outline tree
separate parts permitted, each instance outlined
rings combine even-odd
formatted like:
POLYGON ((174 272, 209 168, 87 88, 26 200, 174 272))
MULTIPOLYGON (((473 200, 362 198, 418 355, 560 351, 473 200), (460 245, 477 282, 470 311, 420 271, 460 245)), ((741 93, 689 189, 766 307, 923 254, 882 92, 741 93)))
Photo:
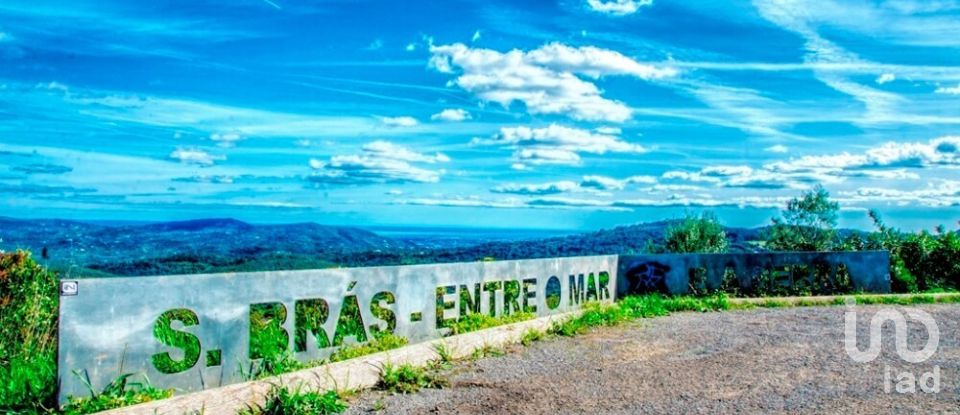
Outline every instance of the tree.
POLYGON ((729 245, 724 228, 713 214, 705 212, 699 216, 689 214, 682 222, 670 226, 666 231, 665 239, 666 251, 674 253, 722 253, 727 251, 729 245))
POLYGON ((828 251, 837 248, 839 244, 836 228, 839 208, 838 203, 830 201, 828 192, 818 184, 816 187, 787 202, 786 209, 780 212, 782 217, 772 219, 773 224, 765 238, 769 249, 777 251, 828 251))

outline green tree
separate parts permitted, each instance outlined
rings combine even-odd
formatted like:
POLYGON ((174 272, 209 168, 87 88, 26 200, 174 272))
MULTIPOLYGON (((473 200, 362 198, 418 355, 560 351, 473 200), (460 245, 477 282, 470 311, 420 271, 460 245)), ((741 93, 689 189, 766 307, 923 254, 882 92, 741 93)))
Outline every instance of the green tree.
POLYGON ((829 251, 839 247, 838 234, 836 228, 838 217, 839 205, 829 199, 829 194, 822 186, 818 185, 814 189, 804 192, 800 197, 789 200, 785 210, 781 211, 781 218, 772 219, 773 225, 769 230, 765 239, 769 249, 777 251, 829 251))
POLYGON ((674 253, 722 253, 727 251, 729 245, 724 228, 713 214, 704 211, 700 216, 689 215, 680 223, 672 225, 666 230, 665 241, 666 251, 674 253))

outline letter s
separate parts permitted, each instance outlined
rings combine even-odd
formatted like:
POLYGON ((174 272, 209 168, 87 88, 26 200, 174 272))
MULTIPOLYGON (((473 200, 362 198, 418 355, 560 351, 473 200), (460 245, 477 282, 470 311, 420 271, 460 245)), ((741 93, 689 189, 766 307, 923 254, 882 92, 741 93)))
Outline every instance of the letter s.
POLYGON ((168 351, 155 354, 150 358, 155 368, 162 373, 169 374, 179 373, 190 369, 199 361, 201 346, 199 339, 189 332, 174 330, 172 326, 172 321, 180 321, 184 327, 199 325, 199 320, 196 313, 188 309, 173 309, 165 312, 157 319, 153 331, 155 338, 165 345, 183 350, 184 358, 178 361, 173 359, 168 351))

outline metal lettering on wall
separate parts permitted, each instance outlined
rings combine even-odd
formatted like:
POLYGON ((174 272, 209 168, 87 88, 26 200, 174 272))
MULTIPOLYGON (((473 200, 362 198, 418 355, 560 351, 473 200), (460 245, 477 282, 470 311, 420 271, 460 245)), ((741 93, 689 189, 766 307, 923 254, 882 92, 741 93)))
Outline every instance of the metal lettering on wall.
POLYGON ((612 301, 615 292, 617 255, 568 258, 386 267, 146 277, 84 279, 76 281, 74 295, 61 297, 59 370, 61 382, 60 399, 87 394, 86 380, 98 391, 122 373, 145 373, 156 387, 186 391, 199 390, 242 381, 250 363, 264 357, 267 349, 289 350, 301 362, 326 357, 343 345, 367 341, 384 332, 406 337, 413 343, 444 336, 452 323, 474 312, 498 316, 521 312, 548 315, 574 310, 587 301, 612 301))
POLYGON ((811 252, 777 253, 703 254, 674 254, 621 256, 618 274, 618 297, 630 294, 660 293, 669 294, 705 294, 718 291, 746 295, 783 295, 840 294, 859 291, 885 293, 890 291, 889 254, 885 251, 867 252, 811 252))

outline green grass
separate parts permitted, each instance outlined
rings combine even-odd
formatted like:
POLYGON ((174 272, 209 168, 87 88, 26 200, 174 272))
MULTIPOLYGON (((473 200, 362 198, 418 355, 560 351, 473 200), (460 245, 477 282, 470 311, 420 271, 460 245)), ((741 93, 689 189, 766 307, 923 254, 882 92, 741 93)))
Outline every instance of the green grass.
POLYGON ((537 316, 531 313, 522 312, 495 317, 482 313, 474 313, 463 316, 456 322, 451 325, 449 335, 461 334, 494 327, 528 320, 532 319, 537 316))
POLYGON ((617 325, 632 320, 640 318, 649 318, 669 315, 671 312, 686 311, 704 312, 725 310, 731 308, 728 298, 723 294, 706 297, 666 297, 655 294, 651 295, 626 297, 617 303, 609 304, 590 303, 584 306, 584 310, 579 316, 556 323, 549 329, 549 333, 564 336, 573 336, 579 334, 592 327, 617 325))
POLYGON ((521 342, 524 346, 528 346, 535 342, 540 340, 544 338, 545 336, 544 332, 531 328, 524 332, 521 338, 521 342))
MULTIPOLYGON (((334 351, 327 359, 320 359, 307 362, 300 362, 290 350, 276 350, 259 361, 251 363, 250 369, 244 376, 248 379, 262 379, 282 374, 319 366, 325 364, 347 360, 375 353, 398 348, 406 345, 410 342, 404 337, 384 332, 376 335, 374 339, 365 343, 360 343, 343 346, 334 351)), ((267 337, 264 341, 269 342, 273 341, 267 337)))
POLYGON ((501 348, 499 348, 489 344, 485 344, 481 347, 477 348, 472 352, 471 357, 473 359, 478 359, 490 357, 499 357, 504 355, 505 351, 501 348))
POLYGON ((407 364, 395 365, 389 364, 385 364, 381 370, 380 379, 375 387, 376 389, 387 391, 394 393, 407 394, 414 393, 423 388, 443 388, 447 383, 445 380, 430 372, 425 368, 417 367, 407 364))
POLYGON ((328 359, 329 362, 337 362, 375 353, 403 347, 409 343, 407 338, 386 333, 376 335, 374 340, 366 343, 355 344, 342 347, 333 353, 328 359))
POLYGON ((84 382, 90 390, 91 396, 86 398, 70 397, 67 404, 61 408, 62 414, 87 414, 138 404, 168 398, 173 394, 173 390, 163 390, 153 387, 145 376, 143 382, 130 382, 134 374, 127 373, 119 376, 113 381, 101 392, 94 391, 89 383, 84 382))
POLYGON ((451 351, 449 347, 445 343, 439 342, 432 346, 438 357, 437 362, 441 364, 451 363, 454 359, 451 351))
POLYGON ((263 404, 255 406, 249 406, 238 413, 242 415, 322 415, 342 413, 348 408, 338 391, 305 391, 299 388, 292 390, 274 385, 268 393, 263 404))
POLYGON ((39 411, 56 407, 57 361, 57 317, 59 288, 56 275, 35 262, 28 252, 18 251, 13 253, 0 253, 0 412, 39 411))

